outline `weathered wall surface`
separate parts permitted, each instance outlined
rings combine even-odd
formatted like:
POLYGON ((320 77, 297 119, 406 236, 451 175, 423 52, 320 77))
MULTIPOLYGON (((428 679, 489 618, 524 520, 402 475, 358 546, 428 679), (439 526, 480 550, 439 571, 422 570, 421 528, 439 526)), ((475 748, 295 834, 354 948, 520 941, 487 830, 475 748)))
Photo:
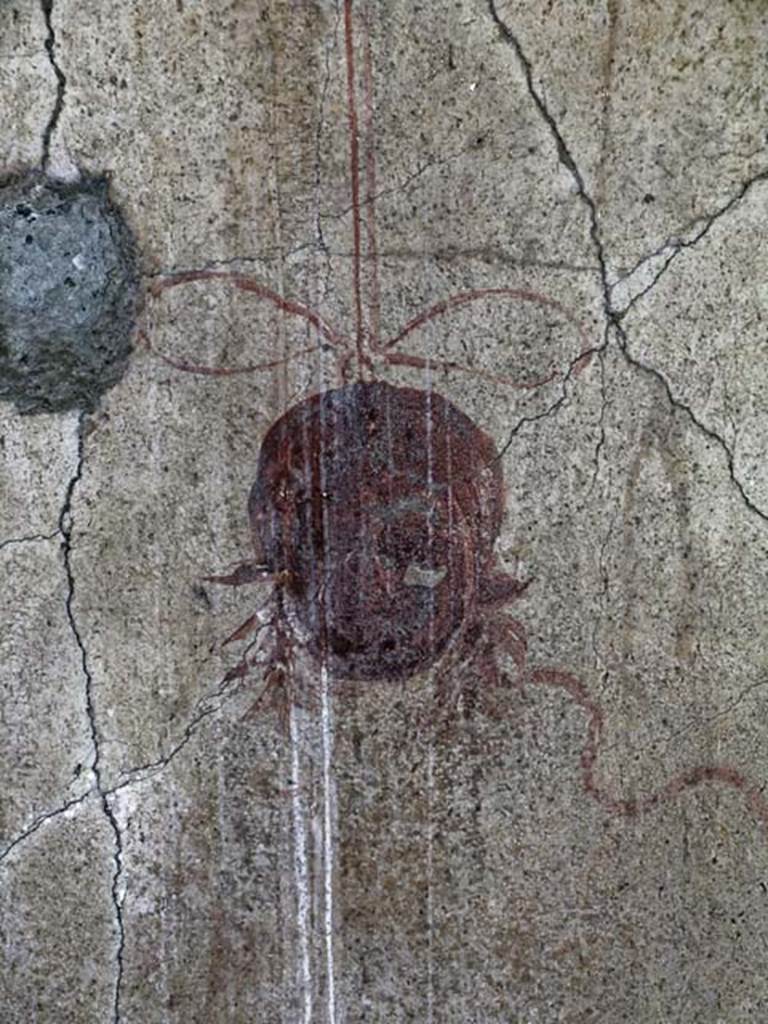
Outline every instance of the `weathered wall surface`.
MULTIPOLYGON (((748 1022, 768 1020, 768 763, 765 563, 768 534, 765 359, 768 18, 760 2, 606 2, 189 0, 13 0, 0 4, 0 141, 4 174, 39 168, 66 182, 103 173, 136 241, 141 301, 128 371, 91 411, 27 415, 0 403, 0 602, 0 1020, 5 1024, 391 1022, 748 1022), (349 680, 305 622, 287 575, 236 587, 208 581, 256 558, 246 504, 267 429, 306 396, 369 377, 450 400, 494 441, 503 475, 504 519, 489 535, 477 527, 482 488, 459 454, 447 478, 428 475, 453 443, 437 422, 387 424, 427 466, 398 537, 415 551, 408 565, 384 560, 367 530, 381 487, 395 488, 395 462, 355 478, 362 506, 344 527, 348 570, 361 596, 342 617, 333 603, 337 577, 317 589, 313 605, 350 631, 372 602, 385 607, 404 645, 412 624, 388 586, 459 609, 445 647, 427 630, 424 665, 398 679, 349 680), (447 507, 448 565, 420 564, 419 546, 447 507), (503 596, 499 573, 530 583, 514 602, 503 596)), ((339 433, 306 478, 349 457, 339 433)), ((328 530, 346 513, 317 485, 328 530)), ((335 553, 324 548, 316 563, 324 580, 335 553)))

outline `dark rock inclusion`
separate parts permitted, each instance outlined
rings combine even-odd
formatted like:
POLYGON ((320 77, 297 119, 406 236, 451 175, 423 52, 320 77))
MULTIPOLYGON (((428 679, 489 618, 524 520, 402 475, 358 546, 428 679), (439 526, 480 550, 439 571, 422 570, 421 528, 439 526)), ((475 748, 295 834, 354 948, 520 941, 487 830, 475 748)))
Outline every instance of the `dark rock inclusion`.
POLYGON ((55 412, 76 409, 91 411, 98 403, 100 396, 123 376, 129 358, 136 303, 138 278, 135 241, 110 196, 106 177, 86 177, 75 183, 64 183, 33 173, 4 181, 0 186, 0 399, 12 401, 21 413, 55 412))

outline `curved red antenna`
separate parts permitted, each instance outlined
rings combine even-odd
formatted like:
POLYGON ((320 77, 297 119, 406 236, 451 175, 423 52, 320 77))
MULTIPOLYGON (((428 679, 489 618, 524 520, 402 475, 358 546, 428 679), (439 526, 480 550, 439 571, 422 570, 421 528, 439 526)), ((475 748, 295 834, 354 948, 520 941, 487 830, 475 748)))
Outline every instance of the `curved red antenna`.
POLYGON ((416 356, 389 352, 406 337, 433 320, 467 304, 486 299, 512 299, 534 303, 543 307, 553 309, 576 329, 582 342, 582 348, 570 365, 575 367, 574 372, 579 373, 586 367, 595 348, 590 342, 584 327, 570 311, 559 302, 533 290, 502 287, 494 287, 456 293, 417 314, 395 335, 384 342, 381 347, 387 362, 422 367, 429 365, 464 372, 515 388, 532 389, 548 383, 558 375, 555 371, 533 382, 520 382, 488 372, 469 368, 453 362, 441 362, 416 356))
MULTIPOLYGON (((286 298, 261 284, 252 277, 238 272, 209 269, 184 271, 159 277, 153 280, 149 287, 150 294, 156 298, 169 289, 197 281, 222 280, 245 292, 252 294, 270 303, 287 315, 300 317, 312 326, 326 343, 335 348, 344 346, 345 340, 342 335, 324 321, 320 315, 302 304, 286 298)), ((283 358, 237 367, 205 366, 186 359, 178 359, 158 352, 154 352, 163 362, 185 372, 211 376, 228 376, 276 368, 302 356, 314 354, 317 350, 316 345, 299 350, 283 358)), ((146 333, 141 329, 140 334, 144 339, 147 347, 152 349, 146 333)))
POLYGON ((380 338, 380 302, 379 255, 376 233, 375 197, 376 188, 375 135, 373 88, 373 64, 367 13, 362 16, 363 76, 362 100, 365 137, 365 194, 361 197, 360 174, 360 122, 357 109, 355 55, 352 10, 353 0, 344 0, 344 27, 347 85, 350 171, 353 231, 353 285, 356 326, 356 345, 360 370, 370 362, 365 353, 366 341, 373 353, 384 353, 385 362, 423 368, 428 366, 467 373, 515 388, 536 388, 553 380, 558 375, 555 371, 533 382, 523 382, 463 366, 455 362, 437 361, 407 354, 395 354, 388 351, 410 334, 432 320, 468 303, 484 299, 504 298, 530 302, 555 310, 575 327, 582 341, 582 350, 569 365, 576 374, 584 369, 595 346, 590 343, 584 326, 559 302, 533 290, 503 287, 478 289, 454 294, 417 314, 394 336, 383 342, 380 338), (364 257, 370 266, 370 279, 368 283, 368 324, 365 323, 362 264, 364 257), (366 253, 363 252, 363 204, 365 208, 366 253))
MULTIPOLYGON (((391 351, 404 339, 428 323, 466 304, 489 299, 516 299, 552 309, 574 326, 582 341, 582 350, 569 365, 574 374, 581 372, 589 362, 595 346, 590 344, 585 328, 571 312, 559 302, 531 289, 504 287, 483 288, 456 293, 416 314, 393 336, 384 341, 379 338, 380 305, 379 254, 376 233, 376 179, 372 52, 367 14, 361 18, 363 54, 362 98, 364 142, 365 192, 361 195, 361 129, 356 96, 357 85, 352 0, 344 0, 344 38, 346 65, 347 109, 353 240, 353 290, 355 317, 354 344, 360 374, 372 364, 366 349, 383 356, 388 364, 463 373, 513 388, 534 389, 550 382, 559 375, 555 370, 533 381, 521 381, 447 360, 435 360, 413 354, 391 351), (368 299, 368 324, 363 293, 363 259, 369 264, 368 299), (363 246, 363 226, 366 242, 363 246)), ((347 368, 352 357, 348 338, 331 326, 316 312, 304 304, 288 299, 263 285, 252 276, 233 271, 203 269, 177 272, 154 279, 148 291, 156 297, 169 288, 200 280, 223 280, 270 303, 288 315, 300 317, 313 327, 328 345, 349 350, 339 357, 341 377, 347 380, 347 368)), ((315 346, 301 349, 285 357, 237 367, 205 366, 190 360, 156 353, 164 362, 184 372, 213 376, 226 376, 269 370, 316 352, 315 346)), ((141 333, 150 348, 146 332, 141 333)))

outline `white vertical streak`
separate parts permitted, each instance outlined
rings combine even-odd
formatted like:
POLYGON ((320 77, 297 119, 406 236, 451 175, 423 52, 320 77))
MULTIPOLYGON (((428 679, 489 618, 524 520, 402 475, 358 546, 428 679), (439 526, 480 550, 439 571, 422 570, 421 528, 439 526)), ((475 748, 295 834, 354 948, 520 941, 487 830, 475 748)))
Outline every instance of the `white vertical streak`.
MULTIPOLYGON (((223 754, 219 753, 216 764, 217 780, 218 857, 218 863, 219 877, 226 871, 226 852, 230 847, 228 842, 227 825, 228 820, 226 810, 227 798, 226 771, 223 754)), ((228 1019, 234 1020, 236 1003, 234 977, 231 963, 227 962, 225 966, 226 974, 226 994, 228 1019)), ((221 752, 224 748, 220 732, 220 727, 217 726, 217 746, 221 752)))
POLYGON ((313 1002, 313 990, 310 955, 310 895, 306 843, 306 822, 302 796, 299 739, 296 707, 291 703, 289 718, 292 760, 292 811, 294 842, 294 868, 297 897, 297 922, 299 953, 299 989, 303 997, 303 1015, 304 1024, 312 1024, 313 1002))
POLYGON ((323 924, 326 960, 328 1024, 336 1024, 334 947, 333 938, 334 897, 333 886, 334 862, 333 839, 333 784, 332 775, 333 737, 333 722, 328 667, 323 663, 321 670, 321 708, 323 767, 323 782, 324 896, 324 920, 323 924))
POLYGON ((433 814, 435 753, 433 740, 430 736, 428 755, 427 791, 428 795, 427 868, 427 926, 428 930, 427 943, 427 1013, 426 1024, 433 1024, 434 1018, 434 894, 433 877, 434 859, 432 818, 433 814))
MULTIPOLYGON (((427 925, 427 1024, 433 1024, 434 1016, 434 871, 433 816, 435 789, 434 771, 435 767, 435 753, 433 737, 430 732, 429 741, 427 775, 427 925)), ((434 475, 433 458, 432 388, 431 365, 427 356, 425 371, 426 396, 427 487, 428 509, 427 531, 428 535, 428 549, 431 556, 433 549, 433 521, 432 508, 434 475)), ((434 591, 432 591, 432 599, 433 603, 429 626, 429 640, 430 650, 433 656, 435 647, 434 624, 434 591)), ((434 669, 429 673, 433 691, 435 688, 435 673, 434 669)))

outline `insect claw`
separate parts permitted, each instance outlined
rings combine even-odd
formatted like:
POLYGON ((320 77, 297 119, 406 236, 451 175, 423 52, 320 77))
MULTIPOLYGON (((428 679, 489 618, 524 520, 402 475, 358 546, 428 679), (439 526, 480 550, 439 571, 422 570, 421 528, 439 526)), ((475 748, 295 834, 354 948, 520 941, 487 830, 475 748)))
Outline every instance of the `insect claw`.
POLYGON ((503 605, 521 597, 535 580, 535 577, 530 577, 526 580, 519 580, 504 573, 494 573, 480 585, 480 600, 483 605, 503 605))
POLYGON ((254 613, 244 622, 233 631, 226 639, 222 641, 221 646, 224 647, 230 643, 241 639, 250 633, 255 627, 259 617, 254 613))
POLYGON ((271 573, 266 565, 251 562, 247 562, 237 566, 232 573, 224 575, 215 575, 202 577, 203 581, 236 587, 264 580, 270 577, 271 573))
POLYGON ((235 680, 243 678, 249 674, 251 667, 247 662, 240 662, 226 672, 223 678, 223 683, 226 684, 235 680))
POLYGON ((279 687, 284 685, 288 677, 285 665, 278 663, 274 663, 268 670, 265 677, 269 686, 275 687, 279 687))

